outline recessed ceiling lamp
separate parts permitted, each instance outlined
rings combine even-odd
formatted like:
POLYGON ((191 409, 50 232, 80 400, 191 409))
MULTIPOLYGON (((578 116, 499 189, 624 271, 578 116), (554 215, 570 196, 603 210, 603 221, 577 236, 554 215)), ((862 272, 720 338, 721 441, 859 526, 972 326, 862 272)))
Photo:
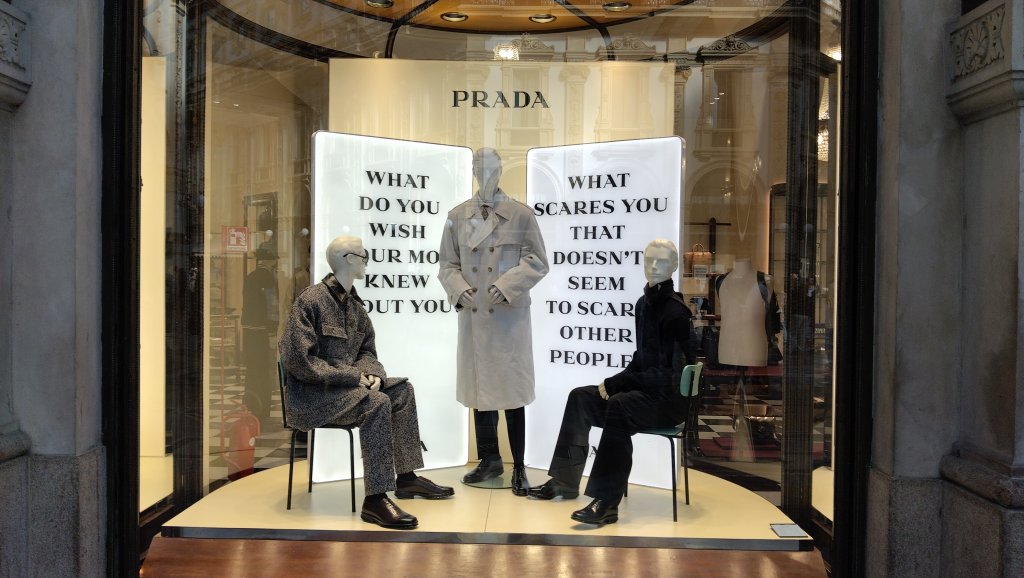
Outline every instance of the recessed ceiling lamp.
POLYGON ((616 1, 612 2, 608 2, 603 4, 603 9, 608 12, 620 12, 625 11, 632 7, 632 3, 621 1, 616 1))
POLYGON ((459 12, 446 12, 441 14, 441 19, 450 22, 462 22, 470 18, 466 14, 459 12))
POLYGON ((389 8, 393 6, 393 0, 365 0, 365 3, 369 6, 375 8, 389 8))
POLYGON ((529 15, 529 20, 536 23, 544 24, 552 22, 556 20, 555 16, 551 14, 535 14, 530 16, 529 15))

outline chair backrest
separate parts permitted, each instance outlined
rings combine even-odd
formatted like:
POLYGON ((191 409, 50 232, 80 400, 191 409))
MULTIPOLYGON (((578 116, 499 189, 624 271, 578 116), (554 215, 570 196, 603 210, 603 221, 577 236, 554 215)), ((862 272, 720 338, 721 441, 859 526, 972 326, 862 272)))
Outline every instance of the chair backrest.
POLYGON ((695 364, 684 366, 680 380, 680 394, 684 397, 696 397, 699 393, 699 382, 703 366, 703 362, 699 362, 695 364))
POLYGON ((286 374, 282 362, 278 360, 277 365, 278 371, 280 395, 282 407, 282 416, 283 426, 286 430, 289 427, 287 420, 286 384, 286 374))

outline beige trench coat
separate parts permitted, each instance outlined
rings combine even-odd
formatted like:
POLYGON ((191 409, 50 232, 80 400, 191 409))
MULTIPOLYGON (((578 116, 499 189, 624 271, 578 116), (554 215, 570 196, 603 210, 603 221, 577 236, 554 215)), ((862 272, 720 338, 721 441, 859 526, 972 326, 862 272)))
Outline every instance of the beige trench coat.
POLYGON ((457 309, 459 333, 457 353, 457 400, 465 406, 482 410, 514 409, 528 404, 535 399, 535 390, 529 290, 547 274, 549 267, 539 226, 531 210, 498 190, 495 195, 490 216, 484 220, 480 211, 481 201, 476 196, 449 211, 441 243, 439 278, 449 301, 457 309), (463 308, 457 305, 461 294, 472 287, 476 289, 472 306, 463 308), (488 292, 490 285, 496 286, 507 299, 507 303, 491 304, 488 292))

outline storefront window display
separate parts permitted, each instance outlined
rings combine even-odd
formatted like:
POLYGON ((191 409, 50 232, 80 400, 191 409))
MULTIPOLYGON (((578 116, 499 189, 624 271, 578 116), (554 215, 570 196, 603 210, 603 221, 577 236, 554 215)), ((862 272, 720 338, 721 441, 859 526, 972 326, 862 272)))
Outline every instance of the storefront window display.
MULTIPOLYGON (((325 274, 322 251, 331 234, 357 234, 368 248, 368 275, 357 283, 377 330, 380 354, 432 392, 420 409, 428 468, 450 466, 477 459, 468 412, 455 398, 456 313, 437 277, 441 236, 447 212, 472 195, 471 152, 487 146, 501 155, 501 191, 530 208, 542 231, 550 271, 531 293, 537 400, 527 406, 527 464, 546 469, 565 398, 572 386, 595 383, 626 366, 634 349, 632 304, 643 289, 643 247, 659 236, 678 246, 676 286, 693 314, 697 355, 704 367, 689 464, 762 495, 800 523, 830 530, 836 291, 841 8, 839 1, 717 0, 610 2, 365 2, 361 0, 145 1, 142 77, 141 366, 142 511, 184 508, 220 486, 287 463, 289 432, 283 428, 277 368, 278 340, 295 296, 325 274), (357 144, 328 144, 313 135, 348 135, 357 144)), ((321 482, 346 476, 347 460, 324 459, 313 477, 321 482)), ((636 439, 636 463, 661 460, 660 442, 636 439)), ((634 482, 666 486, 664 467, 651 466, 651 474, 638 470, 634 482)))

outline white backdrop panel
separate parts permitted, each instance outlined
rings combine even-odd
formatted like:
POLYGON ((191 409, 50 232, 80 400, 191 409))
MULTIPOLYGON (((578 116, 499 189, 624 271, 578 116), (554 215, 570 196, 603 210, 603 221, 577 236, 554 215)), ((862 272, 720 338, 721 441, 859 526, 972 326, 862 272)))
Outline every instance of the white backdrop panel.
MULTIPOLYGON (((469 148, 326 132, 313 134, 313 182, 312 280, 317 282, 330 272, 324 253, 328 242, 339 235, 360 236, 371 255, 365 279, 356 281, 356 290, 365 301, 375 328, 377 353, 389 376, 407 376, 415 386, 421 436, 429 451, 424 454, 426 469, 465 464, 468 458, 468 410, 455 401, 455 346, 457 339, 456 316, 444 298, 445 293, 437 279, 437 253, 447 210, 470 197, 472 152, 469 148)), ((327 481, 348 478, 348 444, 345 432, 320 429, 317 435, 314 481, 327 481)), ((362 475, 361 462, 357 460, 357 477, 362 475)))
MULTIPOLYGON (((643 271, 643 250, 650 241, 661 237, 677 243, 682 216, 684 142, 677 137, 647 139, 531 149, 527 156, 527 200, 539 219, 552 271, 533 291, 532 321, 537 383, 537 400, 528 407, 527 463, 534 467, 548 467, 569 391, 578 385, 594 385, 624 369, 636 347, 633 310, 646 282, 643 271)), ((666 442, 651 436, 635 436, 632 482, 660 487, 671 487, 666 442)), ((591 447, 598 445, 600 428, 591 432, 591 447)), ((594 457, 592 451, 585 471, 589 471, 594 457)))

